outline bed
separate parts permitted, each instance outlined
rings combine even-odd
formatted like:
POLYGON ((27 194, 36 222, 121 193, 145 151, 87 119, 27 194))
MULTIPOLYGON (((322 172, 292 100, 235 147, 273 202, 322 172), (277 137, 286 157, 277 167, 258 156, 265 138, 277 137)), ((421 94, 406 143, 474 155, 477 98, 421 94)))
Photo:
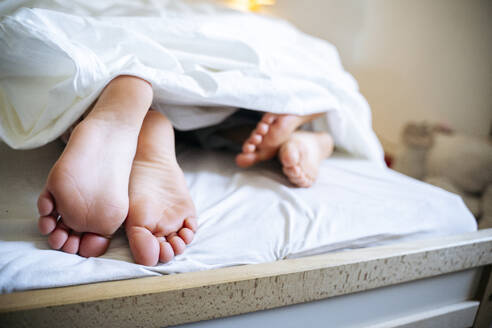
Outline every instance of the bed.
POLYGON ((357 83, 342 67, 335 47, 301 33, 287 23, 210 8, 191 10, 179 3, 178 12, 157 2, 115 0, 102 7, 79 0, 68 4, 37 0, 40 9, 25 9, 34 1, 5 1, 0 35, 2 50, 0 89, 1 101, 0 137, 13 148, 35 150, 15 151, 0 143, 0 327, 109 326, 245 326, 422 327, 488 327, 492 319, 491 292, 492 230, 476 231, 476 221, 458 196, 383 168, 382 149, 372 129, 370 109, 358 90, 357 83), (232 153, 199 149, 180 144, 177 151, 200 218, 197 236, 185 252, 169 263, 147 268, 133 263, 123 231, 117 232, 105 256, 87 259, 49 249, 45 238, 36 231, 36 200, 48 172, 63 148, 55 139, 80 117, 110 80, 120 74, 136 75, 151 82, 154 88, 154 108, 168 116, 176 128, 188 130, 218 123, 238 108, 302 115, 326 111, 321 131, 330 130, 339 149, 346 149, 323 162, 317 184, 311 189, 291 188, 274 160, 243 171, 234 166, 232 153), (102 36, 94 40, 92 31, 100 31, 102 36), (87 17, 71 16, 74 12, 87 17))
POLYGON ((0 326, 168 326, 213 319, 218 320, 199 322, 199 326, 305 325, 393 327, 425 326, 440 327, 487 327, 491 321, 491 299, 492 230, 475 231, 477 226, 459 198, 449 193, 340 153, 325 162, 317 185, 312 190, 324 197, 318 197, 306 190, 291 188, 278 172, 275 162, 241 172, 232 165, 233 154, 195 149, 185 145, 178 147, 179 156, 200 215, 199 235, 187 251, 170 264, 151 268, 133 265, 123 233, 115 238, 108 253, 100 259, 86 259, 48 249, 45 239, 37 234, 35 224, 35 200, 47 172, 63 146, 56 142, 34 151, 14 151, 4 145, 0 148, 2 188, 0 202, 0 286, 4 294, 0 295, 0 326), (271 216, 279 233, 258 234, 252 239, 250 233, 271 216), (259 211, 250 215, 237 205, 245 202, 241 194, 251 194, 252 185, 255 206, 259 211), (271 212, 262 210, 262 200, 270 205, 279 194, 284 201, 271 212), (361 208, 343 203, 342 198, 367 198, 359 204, 361 208), (352 220, 362 214, 373 221, 362 221, 358 228, 352 220), (237 230, 229 240, 214 232, 233 231, 235 226, 237 230), (213 245, 222 245, 228 252, 209 250, 213 245), (350 228, 335 225, 335 221, 350 223, 350 228), (241 225, 236 219, 239 214, 249 224, 241 225), (206 192, 212 183, 219 193, 206 192), (388 202, 384 207, 367 206, 375 203, 383 203, 388 202), (327 217, 327 208, 338 209, 327 217), (409 198, 412 205, 397 201, 409 198), (333 199, 334 203, 318 201, 327 198, 333 199), (412 216, 419 219, 406 223, 412 216))

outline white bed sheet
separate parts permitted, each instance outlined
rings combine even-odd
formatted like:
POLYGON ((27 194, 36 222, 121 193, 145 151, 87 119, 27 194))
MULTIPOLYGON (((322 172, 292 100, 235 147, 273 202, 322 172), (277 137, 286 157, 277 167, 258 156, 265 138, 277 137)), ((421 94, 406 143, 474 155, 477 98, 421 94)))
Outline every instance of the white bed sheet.
POLYGON ((48 171, 61 149, 59 144, 53 143, 40 149, 25 151, 15 151, 0 143, 0 289, 2 293, 37 288, 43 288, 200 270, 236 265, 266 262, 345 249, 371 246, 427 236, 466 232, 476 230, 475 220, 458 196, 409 178, 365 160, 350 158, 345 155, 336 155, 323 163, 317 183, 310 189, 293 188, 281 174, 277 163, 271 162, 246 170, 235 168, 233 154, 178 147, 179 158, 199 214, 199 228, 195 239, 185 252, 170 263, 149 267, 134 264, 123 231, 118 232, 106 254, 99 258, 85 258, 49 249, 46 239, 37 232, 35 202, 48 171))

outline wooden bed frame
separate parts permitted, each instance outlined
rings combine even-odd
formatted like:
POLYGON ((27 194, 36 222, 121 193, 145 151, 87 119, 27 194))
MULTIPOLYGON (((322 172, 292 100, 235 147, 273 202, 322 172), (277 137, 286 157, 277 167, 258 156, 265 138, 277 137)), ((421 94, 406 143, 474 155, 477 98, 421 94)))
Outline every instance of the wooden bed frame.
POLYGON ((445 311, 429 312, 412 321, 398 320, 393 323, 379 326, 418 327, 489 327, 492 321, 492 228, 471 233, 326 254, 262 264, 238 266, 199 272, 98 283, 68 287, 29 291, 0 295, 0 327, 22 327, 26 326, 45 327, 104 327, 167 326, 225 317, 330 298, 336 300, 338 296, 364 292, 370 290, 473 269, 478 270, 476 286, 472 296, 461 305, 448 305, 445 311))

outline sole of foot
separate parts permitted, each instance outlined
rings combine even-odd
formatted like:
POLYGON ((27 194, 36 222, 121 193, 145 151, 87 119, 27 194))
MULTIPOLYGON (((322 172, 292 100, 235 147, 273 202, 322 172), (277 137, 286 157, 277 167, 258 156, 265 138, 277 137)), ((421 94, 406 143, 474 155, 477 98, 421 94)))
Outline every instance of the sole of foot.
POLYGON ((137 151, 133 164, 130 180, 130 205, 129 214, 125 224, 126 231, 132 254, 136 263, 149 266, 153 266, 160 262, 167 262, 183 252, 187 244, 191 243, 197 228, 196 211, 187 187, 183 173, 176 160, 174 145, 174 135, 172 126, 165 116, 155 111, 149 111, 144 121, 139 137, 137 151))
POLYGON ((91 112, 73 131, 64 151, 49 173, 46 185, 38 200, 38 209, 40 216, 38 227, 42 234, 49 235, 48 242, 51 248, 87 257, 102 255, 108 248, 111 236, 121 225, 127 216, 129 203, 128 196, 128 185, 133 158, 135 154, 140 127, 152 100, 152 89, 148 83, 137 78, 121 76, 108 84, 91 112))
POLYGON ((270 160, 276 156, 281 145, 289 139, 293 132, 297 130, 300 126, 317 118, 323 114, 317 114, 302 116, 282 114, 265 113, 262 118, 247 140, 243 144, 241 153, 236 156, 236 164, 242 168, 247 168, 261 161, 270 160))
POLYGON ((298 131, 293 133, 289 140, 284 143, 280 148, 278 155, 279 160, 282 165, 283 172, 290 182, 295 186, 304 188, 311 187, 316 180, 321 162, 333 153, 334 145, 333 138, 327 133, 319 133, 303 131, 298 131))

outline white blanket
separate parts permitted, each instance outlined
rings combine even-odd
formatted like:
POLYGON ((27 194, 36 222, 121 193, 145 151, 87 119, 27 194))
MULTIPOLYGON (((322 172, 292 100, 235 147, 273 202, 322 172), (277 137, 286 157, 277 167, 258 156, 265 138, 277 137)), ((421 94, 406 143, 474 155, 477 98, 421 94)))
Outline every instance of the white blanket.
POLYGON ((281 173, 277 163, 272 162, 244 171, 235 166, 232 154, 192 149, 179 149, 178 159, 183 168, 199 217, 199 227, 195 238, 183 254, 178 256, 170 263, 149 267, 134 264, 126 239, 122 231, 115 236, 107 253, 99 258, 86 258, 49 249, 46 238, 37 232, 36 199, 43 185, 47 172, 59 153, 57 144, 26 152, 13 151, 0 144, 0 182, 9 188, 0 188, 0 292, 51 287, 181 272, 195 271, 234 265, 268 262, 283 259, 345 249, 363 247, 445 234, 461 233, 476 230, 475 220, 458 196, 377 166, 369 161, 337 156, 323 162, 317 183, 310 189, 293 188, 281 173))
POLYGON ((337 146, 357 156, 383 164, 381 146, 372 130, 370 110, 355 81, 342 67, 336 49, 327 42, 305 35, 283 21, 211 6, 191 7, 179 1, 111 0, 99 1, 5 0, 0 3, 0 90, 0 137, 13 148, 34 148, 45 144, 59 136, 86 111, 107 83, 117 75, 126 74, 138 76, 151 82, 154 90, 153 107, 168 116, 176 128, 184 130, 212 125, 221 121, 237 108, 241 108, 278 113, 304 114, 327 112, 326 116, 314 123, 316 129, 329 130, 333 135, 337 146))

